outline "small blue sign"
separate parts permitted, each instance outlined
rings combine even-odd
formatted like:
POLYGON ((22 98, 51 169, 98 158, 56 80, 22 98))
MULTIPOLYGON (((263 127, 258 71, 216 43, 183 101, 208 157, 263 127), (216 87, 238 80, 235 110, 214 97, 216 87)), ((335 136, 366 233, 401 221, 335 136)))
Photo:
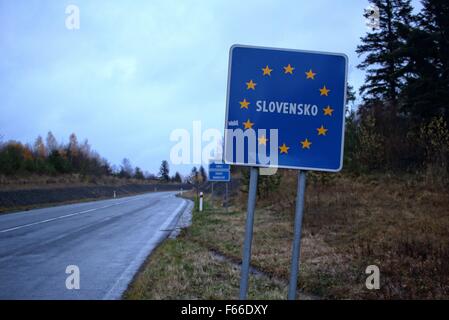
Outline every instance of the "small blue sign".
POLYGON ((209 177, 209 181, 216 182, 226 182, 230 181, 230 164, 212 162, 209 165, 209 177))
POLYGON ((223 171, 221 170, 229 171, 230 169, 230 165, 225 163, 221 163, 211 162, 209 165, 209 171, 212 170, 217 171, 223 171))
POLYGON ((216 182, 226 182, 230 181, 230 172, 216 172, 218 171, 212 172, 210 170, 209 175, 209 181, 216 182))
POLYGON ((343 157, 347 67, 347 56, 343 54, 233 45, 230 50, 225 135, 225 146, 224 159, 226 163, 240 165, 339 172, 342 167, 343 157))

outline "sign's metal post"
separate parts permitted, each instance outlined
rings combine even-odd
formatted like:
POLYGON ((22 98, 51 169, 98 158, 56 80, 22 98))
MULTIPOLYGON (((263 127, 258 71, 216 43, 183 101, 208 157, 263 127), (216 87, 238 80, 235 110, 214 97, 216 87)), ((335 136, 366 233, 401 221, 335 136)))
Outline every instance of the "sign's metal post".
POLYGON ((212 182, 211 185, 211 202, 213 208, 214 193, 214 182, 212 182))
POLYGON ((228 182, 226 182, 225 185, 225 203, 226 213, 228 213, 228 182))
POLYGON ((306 171, 300 170, 298 176, 297 192, 296 203, 294 231, 294 237, 292 249, 292 255, 291 268, 290 281, 288 295, 288 300, 296 300, 296 295, 298 274, 301 244, 301 233, 303 216, 304 206, 304 199, 306 183, 306 171))
POLYGON ((243 256, 241 273, 240 290, 240 294, 239 296, 240 300, 246 300, 247 296, 249 276, 249 271, 251 255, 251 249, 253 233, 254 214, 255 208, 257 189, 258 172, 258 168, 254 167, 251 167, 250 172, 250 179, 248 196, 247 215, 245 230, 245 234, 243 252, 243 256))

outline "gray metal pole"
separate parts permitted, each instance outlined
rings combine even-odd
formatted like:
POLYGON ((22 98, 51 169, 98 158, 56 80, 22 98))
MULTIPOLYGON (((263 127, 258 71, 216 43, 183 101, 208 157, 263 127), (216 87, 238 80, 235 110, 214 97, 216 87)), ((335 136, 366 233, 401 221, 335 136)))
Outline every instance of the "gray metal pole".
POLYGON ((291 272, 290 277, 290 281, 288 295, 288 300, 295 300, 296 298, 297 282, 299 266, 302 224, 304 207, 304 199, 306 183, 306 171, 300 171, 298 175, 297 193, 296 202, 295 222, 294 229, 294 238, 292 250, 291 272))
POLYGON ((224 183, 226 184, 225 189, 226 189, 225 194, 225 203, 226 213, 228 213, 228 182, 224 183))
POLYGON ((211 203, 213 208, 213 202, 214 198, 213 200, 214 192, 214 182, 212 182, 211 185, 211 203))
POLYGON ((247 212, 247 216, 245 230, 245 235, 243 251, 243 255, 241 275, 240 288, 240 294, 239 296, 240 300, 246 300, 247 298, 248 285, 249 275, 249 271, 251 255, 251 250, 253 231, 253 227, 255 206, 257 190, 258 168, 254 167, 251 167, 250 172, 250 178, 248 198, 247 212))

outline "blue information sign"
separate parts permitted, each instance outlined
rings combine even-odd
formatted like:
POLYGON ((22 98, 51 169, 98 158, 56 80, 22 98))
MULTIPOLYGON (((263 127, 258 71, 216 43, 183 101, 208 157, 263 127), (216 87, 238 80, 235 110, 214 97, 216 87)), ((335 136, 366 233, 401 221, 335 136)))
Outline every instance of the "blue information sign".
POLYGON ((216 182, 226 182, 230 181, 230 164, 210 162, 209 167, 209 181, 216 182))
POLYGON ((224 158, 226 163, 241 165, 285 168, 326 171, 341 171, 343 157, 347 67, 347 56, 343 54, 269 48, 235 45, 230 49, 225 136, 225 147, 224 158))

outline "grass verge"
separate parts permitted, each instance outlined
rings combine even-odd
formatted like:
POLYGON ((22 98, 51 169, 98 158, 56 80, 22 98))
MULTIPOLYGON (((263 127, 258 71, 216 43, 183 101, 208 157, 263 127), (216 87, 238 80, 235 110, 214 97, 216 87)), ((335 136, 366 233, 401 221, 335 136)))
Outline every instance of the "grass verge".
MULTIPOLYGON (((239 268, 231 262, 222 259, 196 242, 187 239, 182 235, 179 239, 167 240, 154 252, 125 294, 124 299, 238 299, 240 273, 239 268)), ((285 285, 281 282, 276 281, 263 276, 252 276, 250 284, 249 299, 281 299, 286 293, 285 285)))
POLYGON ((10 214, 18 212, 35 210, 36 209, 49 208, 67 205, 81 203, 93 202, 98 201, 106 200, 117 199, 152 193, 152 191, 145 192, 132 193, 124 195, 118 196, 115 198, 110 197, 112 196, 105 197, 86 198, 73 200, 56 202, 50 203, 43 203, 28 205, 21 206, 5 207, 0 206, 0 215, 10 214))
MULTIPOLYGON (((303 228, 300 273, 298 283, 300 290, 325 299, 447 299, 449 295, 449 200, 446 189, 389 177, 358 178, 338 176, 324 183, 311 177, 308 184, 303 228), (381 286, 379 290, 368 290, 365 285, 367 265, 379 266, 381 286)), ((227 268, 235 268, 235 263, 240 263, 245 221, 245 193, 239 193, 228 213, 207 201, 205 213, 194 213, 192 226, 184 231, 178 239, 166 242, 154 253, 129 289, 125 297, 134 299, 187 298, 204 299, 237 298, 239 271, 231 272, 227 268), (214 251, 229 258, 225 261, 215 260, 214 251)), ((287 173, 282 182, 282 192, 272 192, 267 195, 260 195, 255 216, 252 258, 251 265, 263 272, 265 277, 258 280, 251 277, 250 298, 285 298, 290 266, 294 203, 295 175, 287 173), (263 284, 254 283, 261 280, 263 284)))

